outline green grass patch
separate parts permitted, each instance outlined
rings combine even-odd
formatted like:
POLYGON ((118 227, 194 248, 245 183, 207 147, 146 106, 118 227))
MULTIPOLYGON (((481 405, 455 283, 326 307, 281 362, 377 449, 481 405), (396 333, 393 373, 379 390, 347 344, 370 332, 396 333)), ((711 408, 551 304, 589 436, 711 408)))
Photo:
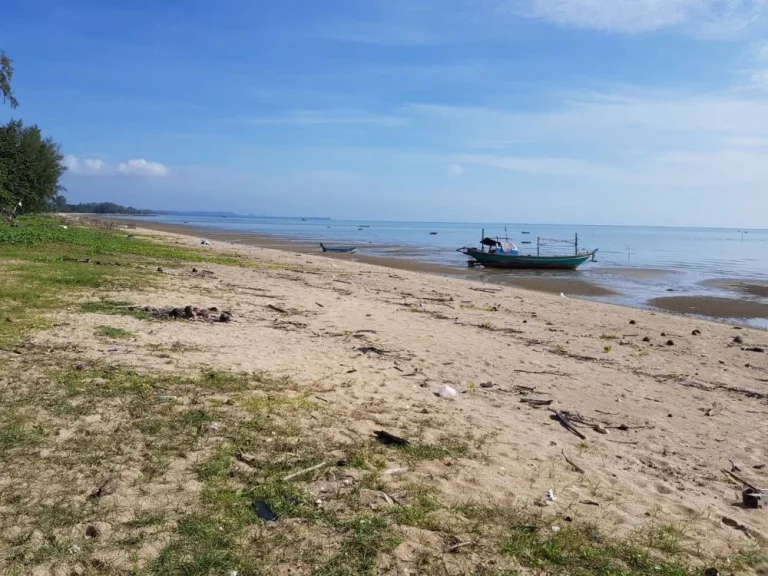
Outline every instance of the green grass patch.
POLYGON ((78 307, 80 311, 88 313, 128 316, 143 320, 148 320, 152 318, 149 313, 141 309, 129 308, 133 305, 129 302, 108 300, 101 300, 82 303, 78 307))
MULTIPOLYGON (((153 285, 162 277, 153 271, 159 265, 170 266, 193 262, 209 262, 239 266, 250 265, 248 261, 232 256, 224 256, 210 251, 167 245, 132 236, 124 231, 67 225, 66 230, 55 217, 25 217, 20 219, 21 227, 15 228, 0 223, 0 346, 15 345, 22 341, 31 331, 45 328, 51 325, 45 314, 53 310, 63 309, 75 294, 87 291, 105 290, 114 291, 129 289, 140 290, 153 285)), ((88 303, 81 305, 81 310, 114 314, 128 314, 143 318, 142 312, 119 311, 117 303, 107 301, 102 303, 88 303)))
POLYGON ((21 226, 17 228, 6 226, 0 227, 0 252, 10 258, 43 260, 47 261, 61 259, 93 259, 99 257, 137 256, 145 259, 187 262, 207 262, 230 265, 241 265, 244 260, 235 256, 226 256, 207 250, 176 246, 148 240, 131 234, 125 230, 107 229, 67 224, 67 228, 63 228, 60 220, 54 217, 45 217, 37 216, 20 218, 21 226))
POLYGON ((124 329, 101 325, 96 327, 94 332, 96 336, 111 339, 129 339, 135 337, 134 333, 124 329))

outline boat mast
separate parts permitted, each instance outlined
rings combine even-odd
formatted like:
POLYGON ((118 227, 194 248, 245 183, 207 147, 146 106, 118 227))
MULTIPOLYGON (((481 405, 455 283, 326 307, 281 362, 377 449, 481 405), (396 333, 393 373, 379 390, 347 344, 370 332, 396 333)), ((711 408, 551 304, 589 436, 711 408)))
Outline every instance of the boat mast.
POLYGON ((575 236, 575 255, 578 255, 578 233, 576 233, 575 236))

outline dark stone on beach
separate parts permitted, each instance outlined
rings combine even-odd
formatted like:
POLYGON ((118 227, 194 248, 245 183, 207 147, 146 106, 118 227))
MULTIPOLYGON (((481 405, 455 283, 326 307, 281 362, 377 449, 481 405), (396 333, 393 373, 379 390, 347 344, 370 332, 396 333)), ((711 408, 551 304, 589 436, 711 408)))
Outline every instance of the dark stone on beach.
POLYGON ((194 319, 196 316, 195 312, 192 307, 192 306, 189 305, 184 308, 183 312, 184 318, 190 319, 194 319))
POLYGON ((741 336, 737 336, 733 338, 733 343, 737 344, 741 344, 743 343, 743 339, 741 336))
POLYGON ((96 265, 101 265, 101 262, 100 261, 96 261, 95 264, 96 265))
POLYGON ((526 324, 527 324, 527 320, 523 320, 523 323, 526 324))
POLYGON ((704 571, 703 576, 719 576, 719 571, 715 568, 709 567, 711 568, 706 568, 704 571))
POLYGON ((209 314, 207 309, 201 308, 203 309, 196 309, 196 312, 199 318, 208 318, 209 314))
POLYGON ((667 336, 665 332, 662 332, 661 335, 662 337, 666 337, 667 336))
POLYGON ((643 338, 643 342, 651 342, 651 338, 648 336, 647 336, 643 338))
POLYGON ((94 539, 98 538, 101 534, 99 530, 96 526, 91 525, 87 527, 85 531, 85 535, 89 537, 94 539))
POLYGON ((162 273, 164 272, 162 267, 158 267, 157 270, 157 272, 162 273))
POLYGON ((673 414, 670 413, 666 416, 670 418, 673 417, 673 414))
POLYGON ((483 388, 490 388, 494 386, 494 383, 490 381, 486 382, 484 382, 480 383, 480 387, 483 388))
POLYGON ((761 353, 765 352, 765 349, 761 347, 755 346, 751 347, 744 348, 745 351, 748 351, 761 353))
POLYGON ((173 308, 169 313, 169 317, 174 318, 179 318, 183 317, 184 313, 181 309, 177 308, 173 308))
POLYGON ((78 364, 75 366, 75 370, 79 371, 83 371, 85 368, 86 367, 82 364, 78 364))
POLYGON ((724 365, 725 363, 725 361, 721 360, 717 361, 720 363, 718 364, 724 365))
POLYGON ((12 318, 8 317, 6 317, 5 320, 6 323, 12 323, 15 321, 12 318))
POLYGON ((629 324, 632 325, 636 325, 636 321, 634 320, 629 320, 629 324))
POLYGON ((220 316, 219 318, 219 322, 229 323, 232 319, 231 314, 227 312, 223 312, 220 316))
POLYGON ((215 307, 210 307, 208 310, 211 312, 218 312, 218 308, 214 306, 215 307))
POLYGON ((700 330, 696 329, 692 331, 692 335, 695 336, 701 335, 701 334, 700 330))
POLYGON ((674 346, 674 341, 670 339, 666 343, 667 346, 674 346))
POLYGON ((198 271, 197 268, 192 268, 192 272, 195 273, 199 272, 198 271))

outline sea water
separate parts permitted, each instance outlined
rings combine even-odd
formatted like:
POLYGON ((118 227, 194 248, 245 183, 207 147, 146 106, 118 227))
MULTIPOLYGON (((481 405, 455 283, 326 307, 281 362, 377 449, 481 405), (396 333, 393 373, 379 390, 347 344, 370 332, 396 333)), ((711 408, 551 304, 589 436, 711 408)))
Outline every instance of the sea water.
MULTIPOLYGON (((588 281, 617 291, 619 296, 608 299, 618 302, 634 303, 674 292, 690 295, 724 295, 722 290, 701 282, 713 279, 741 279, 768 280, 768 230, 751 229, 691 228, 531 224, 509 223, 463 223, 325 220, 321 219, 159 215, 145 218, 158 222, 190 225, 230 232, 246 232, 269 235, 289 240, 333 245, 356 246, 361 254, 401 258, 458 268, 466 266, 467 257, 455 250, 463 246, 477 244, 483 234, 492 237, 508 237, 515 242, 523 253, 536 253, 539 239, 558 239, 573 241, 578 234, 579 249, 599 249, 596 262, 588 262, 575 272, 507 272, 511 274, 563 275, 588 281)), ((542 248, 542 253, 573 253, 573 245, 563 244, 542 248)))

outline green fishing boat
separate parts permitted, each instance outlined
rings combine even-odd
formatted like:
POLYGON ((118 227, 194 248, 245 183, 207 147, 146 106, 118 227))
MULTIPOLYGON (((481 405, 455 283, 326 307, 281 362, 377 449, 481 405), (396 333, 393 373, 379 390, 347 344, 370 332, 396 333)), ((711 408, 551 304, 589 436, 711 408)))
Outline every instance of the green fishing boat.
POLYGON ((574 241, 538 238, 537 243, 536 254, 522 254, 515 244, 508 239, 488 238, 484 234, 479 248, 466 246, 457 250, 470 257, 468 264, 471 268, 478 265, 489 268, 541 270, 574 270, 589 260, 595 261, 595 256, 598 250, 584 251, 579 251, 577 234, 574 241), (549 248, 558 244, 567 244, 573 246, 574 254, 546 254, 549 248))

